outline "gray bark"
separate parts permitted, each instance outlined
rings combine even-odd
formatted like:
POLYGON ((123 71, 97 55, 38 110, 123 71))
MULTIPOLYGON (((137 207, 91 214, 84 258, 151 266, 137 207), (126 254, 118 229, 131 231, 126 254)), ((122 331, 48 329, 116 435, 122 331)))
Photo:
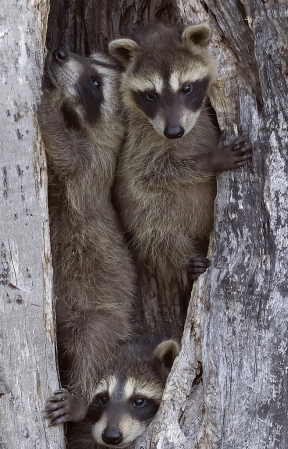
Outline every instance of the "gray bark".
POLYGON ((136 444, 136 448, 235 449, 252 448, 287 449, 288 412, 287 389, 287 351, 288 345, 287 270, 288 219, 287 200, 288 185, 287 134, 287 78, 283 75, 287 62, 287 2, 205 0, 201 2, 182 0, 179 4, 184 22, 197 22, 209 20, 213 28, 212 48, 219 59, 219 78, 214 87, 211 97, 221 127, 227 131, 229 137, 238 132, 248 136, 254 151, 253 162, 243 169, 218 176, 218 193, 215 205, 215 249, 209 270, 194 285, 183 337, 181 353, 175 363, 166 388, 161 409, 153 425, 146 436, 136 444), (200 367, 203 372, 201 382, 200 367))
POLYGON ((47 175, 45 154, 39 133, 35 111, 41 95, 41 81, 43 65, 43 52, 48 12, 45 2, 23 1, 1 2, 0 40, 1 64, 0 120, 1 124, 1 215, 1 266, 0 289, 1 293, 0 346, 0 449, 24 449, 39 448, 60 449, 65 447, 63 430, 59 427, 50 429, 42 418, 41 412, 45 400, 59 384, 56 367, 54 325, 52 301, 52 272, 49 235, 49 224, 47 208, 47 175))

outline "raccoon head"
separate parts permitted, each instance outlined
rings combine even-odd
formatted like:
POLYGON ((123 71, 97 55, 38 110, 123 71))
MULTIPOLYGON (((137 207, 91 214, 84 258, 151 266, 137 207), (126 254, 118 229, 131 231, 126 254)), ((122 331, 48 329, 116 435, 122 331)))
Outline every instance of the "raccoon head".
POLYGON ((92 434, 96 442, 105 446, 122 448, 127 446, 143 433, 155 415, 159 407, 167 377, 174 360, 179 352, 179 345, 174 340, 167 340, 156 346, 151 343, 125 344, 117 357, 117 363, 113 365, 113 369, 104 376, 97 386, 94 399, 90 405, 86 417, 92 424, 92 434))
POLYGON ((127 68, 122 80, 123 99, 128 109, 145 116, 161 136, 171 139, 177 139, 189 133, 194 126, 197 120, 206 97, 209 85, 216 75, 216 62, 213 56, 206 49, 210 39, 211 32, 208 24, 200 24, 180 29, 179 27, 160 25, 152 31, 144 32, 137 41, 129 39, 118 39, 111 42, 109 46, 110 53, 120 61, 127 68))
POLYGON ((69 126, 82 129, 86 127, 92 128, 102 119, 114 113, 119 104, 118 92, 119 88, 118 84, 119 68, 112 58, 106 57, 101 54, 96 54, 89 58, 85 58, 57 47, 53 52, 49 54, 46 60, 46 67, 49 80, 56 90, 57 94, 56 96, 68 127, 69 126))

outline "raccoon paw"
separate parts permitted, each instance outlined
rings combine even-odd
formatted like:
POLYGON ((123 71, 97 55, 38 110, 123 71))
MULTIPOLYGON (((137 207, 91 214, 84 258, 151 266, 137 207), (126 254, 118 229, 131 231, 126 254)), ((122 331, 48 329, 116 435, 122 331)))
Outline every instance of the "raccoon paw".
POLYGON ((85 418, 87 407, 82 397, 78 395, 73 395, 68 392, 64 387, 54 392, 54 394, 45 402, 45 408, 43 412, 46 419, 50 419, 50 426, 61 424, 68 421, 73 422, 77 422, 82 420, 85 418))
POLYGON ((209 266, 209 261, 206 257, 196 256, 190 260, 187 266, 187 274, 188 280, 192 283, 202 274, 206 271, 209 266))
POLYGON ((244 137, 239 137, 230 144, 224 147, 223 146, 223 142, 225 137, 224 132, 220 138, 219 142, 216 149, 212 154, 211 163, 213 171, 217 171, 233 169, 238 168, 246 164, 248 160, 252 158, 252 148, 251 144, 245 144, 244 137))

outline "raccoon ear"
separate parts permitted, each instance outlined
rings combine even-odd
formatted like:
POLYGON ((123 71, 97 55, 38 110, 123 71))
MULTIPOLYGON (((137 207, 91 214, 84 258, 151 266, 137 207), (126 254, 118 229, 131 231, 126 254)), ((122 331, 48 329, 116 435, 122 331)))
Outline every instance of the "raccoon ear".
POLYGON ((155 348, 153 352, 153 356, 162 362, 166 368, 171 369, 174 361, 175 359, 178 355, 180 350, 179 346, 177 342, 173 340, 166 340, 161 343, 155 348))
POLYGON ((182 36, 182 41, 188 45, 189 46, 196 46, 204 47, 207 46, 210 40, 211 34, 211 30, 208 24, 205 23, 197 25, 189 26, 183 31, 182 36))
POLYGON ((128 65, 133 55, 139 48, 138 44, 134 41, 130 39, 117 39, 110 42, 109 47, 110 54, 120 61, 125 67, 128 65))

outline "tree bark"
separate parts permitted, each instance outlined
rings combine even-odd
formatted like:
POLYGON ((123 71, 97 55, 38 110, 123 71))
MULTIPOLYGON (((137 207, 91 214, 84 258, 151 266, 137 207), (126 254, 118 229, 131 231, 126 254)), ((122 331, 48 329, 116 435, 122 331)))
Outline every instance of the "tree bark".
POLYGON ((47 25, 48 9, 46 2, 29 0, 13 2, 4 1, 1 5, 1 22, 0 41, 2 86, 0 94, 1 138, 1 165, 2 189, 1 252, 1 270, 0 287, 1 291, 0 400, 0 449, 37 448, 61 449, 65 447, 63 428, 48 428, 41 415, 45 400, 59 384, 56 367, 52 296, 52 275, 47 204, 47 175, 45 154, 39 133, 35 111, 41 95, 41 81, 43 66, 43 53, 47 25))
POLYGON ((111 39, 120 37, 126 35, 140 26, 149 23, 155 19, 167 22, 174 22, 180 19, 179 11, 176 0, 86 0, 82 1, 74 0, 52 0, 48 23, 47 38, 47 46, 49 50, 61 46, 68 50, 78 54, 88 56, 99 50, 107 50, 107 44, 111 39))
POLYGON ((288 413, 287 390, 287 347, 288 343, 287 308, 287 260, 288 226, 287 193, 288 189, 287 168, 287 80, 283 74, 287 61, 287 5, 283 2, 206 0, 201 2, 182 0, 179 4, 184 22, 198 22, 209 19, 213 29, 212 47, 219 60, 219 78, 214 86, 211 97, 221 128, 227 131, 228 137, 240 133, 248 136, 253 146, 253 162, 242 169, 223 174, 218 177, 218 193, 215 205, 215 249, 209 270, 194 285, 182 341, 182 349, 168 381, 161 408, 153 425, 146 436, 136 444, 136 448, 227 449, 259 448, 280 449, 287 448, 288 413))
MULTIPOLYGON (((198 23, 204 20, 210 23, 213 33, 211 47, 219 61, 219 77, 213 87, 210 100, 216 112, 221 129, 226 130, 228 143, 236 134, 246 135, 253 146, 253 162, 242 168, 218 176, 218 191, 215 207, 215 250, 211 247, 211 267, 194 285, 182 341, 182 350, 172 369, 159 413, 147 432, 134 446, 138 449, 151 448, 164 449, 223 448, 284 449, 287 445, 287 350, 288 344, 287 313, 287 247, 288 243, 287 176, 287 79, 283 74, 288 61, 287 30, 288 8, 286 2, 273 0, 138 0, 70 2, 68 10, 65 2, 52 0, 47 39, 49 49, 61 45, 80 54, 92 54, 97 48, 105 49, 109 38, 127 34, 140 25, 150 22, 155 18, 170 22, 198 23)), ((158 326, 165 336, 180 334, 185 313, 178 294, 170 304, 164 287, 159 285, 141 269, 140 286, 146 327, 152 332, 158 326)))

